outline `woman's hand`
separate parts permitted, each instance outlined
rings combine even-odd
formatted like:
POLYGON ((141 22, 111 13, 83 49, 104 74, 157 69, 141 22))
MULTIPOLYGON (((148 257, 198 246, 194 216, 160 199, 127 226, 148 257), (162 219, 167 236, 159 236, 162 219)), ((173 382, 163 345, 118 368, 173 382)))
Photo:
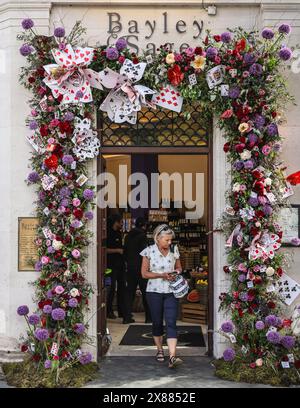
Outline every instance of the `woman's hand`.
POLYGON ((161 274, 160 274, 163 280, 167 280, 170 281, 172 277, 168 274, 170 273, 165 272, 161 274))

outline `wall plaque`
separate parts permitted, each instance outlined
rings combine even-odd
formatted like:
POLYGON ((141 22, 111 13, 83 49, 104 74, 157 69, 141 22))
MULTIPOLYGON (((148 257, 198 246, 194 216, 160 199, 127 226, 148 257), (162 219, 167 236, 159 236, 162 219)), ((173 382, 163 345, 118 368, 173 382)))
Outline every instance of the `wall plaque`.
POLYGON ((35 242, 34 242, 36 237, 38 224, 38 218, 34 217, 19 217, 18 220, 18 271, 34 271, 34 263, 38 260, 37 249, 35 242))

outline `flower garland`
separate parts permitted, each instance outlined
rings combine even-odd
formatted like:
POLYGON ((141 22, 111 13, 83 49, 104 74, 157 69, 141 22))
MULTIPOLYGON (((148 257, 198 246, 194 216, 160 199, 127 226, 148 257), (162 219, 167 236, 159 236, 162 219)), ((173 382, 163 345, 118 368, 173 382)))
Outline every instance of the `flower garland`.
MULTIPOLYGON (((222 228, 229 237, 227 243, 229 264, 223 270, 231 275, 231 289, 220 296, 222 309, 231 312, 232 320, 224 323, 220 329, 236 345, 224 351, 224 360, 229 361, 239 358, 257 367, 268 360, 278 365, 287 358, 287 352, 295 348, 295 338, 291 332, 291 320, 281 318, 279 297, 268 289, 283 273, 284 255, 278 252, 282 233, 276 221, 276 211, 285 201, 283 193, 285 187, 284 168, 280 165, 278 157, 281 139, 277 125, 280 121, 279 111, 292 99, 288 94, 283 76, 280 72, 281 62, 291 59, 292 51, 281 43, 290 30, 290 26, 281 24, 276 33, 270 29, 264 29, 261 36, 256 33, 248 33, 240 28, 214 36, 208 32, 203 44, 180 53, 171 51, 167 46, 161 46, 153 57, 145 54, 138 56, 131 53, 125 40, 120 37, 114 46, 91 49, 76 47, 84 31, 78 22, 68 37, 62 27, 56 28, 52 37, 39 36, 34 32, 32 19, 25 19, 22 24, 25 31, 18 38, 24 42, 19 51, 27 58, 28 66, 23 68, 20 78, 22 84, 34 94, 30 104, 32 109, 27 124, 34 135, 29 139, 35 149, 32 158, 32 171, 28 177, 28 183, 37 185, 37 215, 40 221, 36 243, 38 248, 39 260, 34 267, 42 274, 35 284, 38 312, 30 316, 27 306, 20 307, 17 312, 26 318, 29 327, 28 336, 21 348, 29 352, 34 360, 43 362, 45 368, 63 369, 66 365, 91 362, 91 356, 80 349, 86 339, 83 313, 93 288, 85 281, 83 265, 91 236, 87 225, 93 214, 94 186, 88 185, 87 161, 94 156, 77 156, 75 151, 89 131, 91 139, 95 140, 90 124, 92 123, 94 106, 99 107, 114 85, 105 86, 105 75, 116 76, 126 66, 129 70, 144 63, 143 86, 158 92, 163 84, 174 86, 183 99, 185 114, 189 115, 188 106, 193 102, 200 103, 208 119, 214 111, 219 117, 219 125, 224 131, 227 142, 223 145, 232 169, 232 189, 228 195, 230 205, 224 213, 222 228), (66 103, 66 95, 74 89, 64 82, 71 78, 74 84, 90 75, 92 79, 73 95, 73 103, 66 103), (72 52, 72 72, 63 60, 55 67, 44 67, 59 61, 59 52, 72 52), (87 93, 88 84, 93 86, 91 93, 87 93), (85 95, 92 102, 84 104, 85 95), (90 66, 84 64, 85 57, 90 66)), ((124 94, 136 102, 136 109, 150 102, 133 84, 139 81, 136 77, 128 77, 122 89, 124 94)))

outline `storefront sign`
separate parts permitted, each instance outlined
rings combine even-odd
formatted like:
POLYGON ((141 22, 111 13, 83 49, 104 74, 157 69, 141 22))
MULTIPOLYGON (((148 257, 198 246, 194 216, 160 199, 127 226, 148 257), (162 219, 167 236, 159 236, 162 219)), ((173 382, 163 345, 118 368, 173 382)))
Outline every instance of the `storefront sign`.
POLYGON ((38 224, 38 218, 30 217, 19 217, 18 220, 18 271, 34 271, 34 264, 37 260, 37 250, 35 242, 36 235, 38 224))

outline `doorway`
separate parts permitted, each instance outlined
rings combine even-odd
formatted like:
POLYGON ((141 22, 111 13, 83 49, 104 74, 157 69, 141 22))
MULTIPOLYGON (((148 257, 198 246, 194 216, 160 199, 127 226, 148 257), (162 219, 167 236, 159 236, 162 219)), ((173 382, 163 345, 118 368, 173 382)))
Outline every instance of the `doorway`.
MULTIPOLYGON (((133 148, 128 151, 104 148, 103 154, 99 159, 98 168, 114 175, 117 182, 116 202, 112 207, 105 210, 98 210, 98 257, 100 253, 102 260, 98 262, 98 286, 102 286, 98 293, 98 306, 101 310, 98 314, 98 336, 103 340, 105 333, 111 335, 112 341, 109 348, 103 346, 103 341, 98 341, 99 356, 108 355, 114 356, 121 355, 153 355, 154 346, 152 345, 151 324, 146 324, 140 287, 137 288, 132 306, 132 311, 135 322, 131 324, 123 324, 121 318, 111 319, 106 319, 105 305, 109 288, 108 281, 103 273, 107 270, 104 260, 107 231, 107 221, 109 216, 114 213, 118 213, 122 216, 123 222, 122 233, 124 238, 134 226, 135 219, 142 216, 148 221, 147 237, 148 243, 152 243, 152 232, 156 225, 167 222, 176 234, 175 242, 179 247, 184 274, 189 281, 191 288, 197 296, 190 296, 181 300, 178 318, 179 337, 178 352, 182 355, 203 355, 212 353, 212 337, 209 331, 213 326, 212 318, 213 314, 213 286, 212 243, 211 234, 206 233, 212 230, 212 215, 209 210, 212 198, 212 190, 209 180, 211 180, 211 159, 208 149, 202 152, 199 148, 193 153, 193 148, 173 149, 158 148, 139 151, 133 148), (130 203, 126 206, 120 206, 119 186, 120 182, 120 166, 126 167, 127 176, 137 172, 143 173, 149 179, 151 173, 166 173, 170 175, 175 172, 182 176, 188 173, 192 174, 192 190, 195 194, 197 182, 195 173, 203 174, 203 212, 200 217, 193 219, 187 219, 185 215, 187 210, 186 203, 176 203, 175 183, 171 187, 170 195, 171 200, 165 197, 161 186, 158 191, 159 208, 152 208, 149 198, 152 186, 148 184, 144 189, 148 194, 149 205, 145 208, 131 208, 130 203)), ((114 308, 117 316, 118 310, 115 295, 114 308)))

